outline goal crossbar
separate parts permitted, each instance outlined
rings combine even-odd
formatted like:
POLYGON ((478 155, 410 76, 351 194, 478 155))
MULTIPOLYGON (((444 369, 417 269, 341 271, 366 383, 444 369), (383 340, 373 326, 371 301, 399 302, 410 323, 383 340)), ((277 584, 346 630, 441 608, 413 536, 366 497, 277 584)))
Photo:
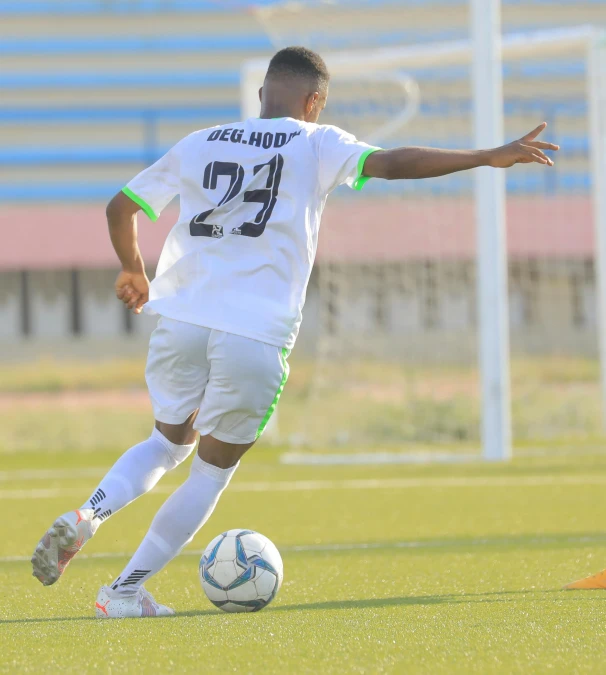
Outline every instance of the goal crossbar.
MULTIPOLYGON (((426 68, 443 65, 456 66, 471 64, 473 57, 472 43, 468 40, 451 41, 410 46, 326 52, 323 56, 332 75, 337 76, 354 76, 373 71, 385 71, 426 68)), ((502 59, 523 59, 535 56, 551 56, 570 50, 587 49, 604 39, 604 31, 589 25, 570 28, 510 34, 502 38, 502 59)), ((247 59, 243 64, 241 74, 241 105, 244 118, 254 116, 259 106, 258 91, 262 83, 269 61, 264 58, 247 59)))

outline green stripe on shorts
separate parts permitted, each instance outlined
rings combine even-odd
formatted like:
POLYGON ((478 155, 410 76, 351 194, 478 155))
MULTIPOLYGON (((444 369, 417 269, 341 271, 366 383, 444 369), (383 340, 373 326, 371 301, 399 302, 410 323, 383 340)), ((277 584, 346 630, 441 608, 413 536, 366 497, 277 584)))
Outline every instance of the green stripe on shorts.
POLYGON ((283 375, 278 389, 274 398, 256 433, 255 441, 257 440, 263 433, 271 417, 275 410, 289 375, 289 366, 286 360, 289 354, 290 350, 284 347, 281 351, 281 358, 284 369, 283 375))

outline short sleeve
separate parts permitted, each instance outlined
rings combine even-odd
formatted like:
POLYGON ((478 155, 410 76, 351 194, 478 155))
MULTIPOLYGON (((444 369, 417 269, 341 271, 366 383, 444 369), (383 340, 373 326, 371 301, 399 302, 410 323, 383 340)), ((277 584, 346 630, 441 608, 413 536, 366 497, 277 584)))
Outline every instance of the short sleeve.
POLYGON ((126 195, 136 202, 152 221, 156 221, 163 210, 179 192, 180 178, 180 142, 157 161, 132 179, 122 190, 126 195))
POLYGON ((360 190, 370 178, 363 176, 364 164, 368 156, 380 148, 358 141, 355 136, 335 126, 325 125, 323 131, 319 145, 320 179, 321 187, 327 194, 340 185, 347 184, 351 189, 360 190))

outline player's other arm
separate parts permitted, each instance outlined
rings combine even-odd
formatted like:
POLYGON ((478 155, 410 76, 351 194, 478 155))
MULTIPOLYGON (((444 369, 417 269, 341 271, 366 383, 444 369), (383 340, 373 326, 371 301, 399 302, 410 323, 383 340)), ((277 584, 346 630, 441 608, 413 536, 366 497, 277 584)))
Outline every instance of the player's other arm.
POLYGON ((136 314, 140 313, 149 296, 149 281, 146 275, 144 263, 137 243, 137 221, 136 214, 142 208, 121 191, 107 205, 106 212, 109 231, 112 244, 120 261, 122 269, 117 278, 115 284, 116 296, 130 309, 136 314))
POLYGON ((521 139, 500 147, 488 150, 448 150, 419 147, 406 147, 374 152, 367 157, 362 175, 390 180, 399 179, 420 179, 437 177, 484 166, 499 168, 507 168, 520 163, 536 163, 551 166, 555 163, 542 151, 547 150, 559 151, 559 145, 535 140, 546 127, 547 123, 543 123, 521 139))

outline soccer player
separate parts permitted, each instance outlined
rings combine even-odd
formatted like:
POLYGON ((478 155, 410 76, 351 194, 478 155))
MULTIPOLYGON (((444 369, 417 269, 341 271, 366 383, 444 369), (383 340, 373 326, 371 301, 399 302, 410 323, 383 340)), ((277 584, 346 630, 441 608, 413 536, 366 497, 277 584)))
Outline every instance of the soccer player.
POLYGON ((272 57, 260 95, 261 117, 193 132, 140 174, 109 202, 107 216, 111 240, 122 266, 115 285, 116 296, 137 314, 144 310, 161 316, 150 340, 146 377, 156 422, 151 436, 122 455, 81 507, 56 519, 32 554, 33 574, 45 585, 56 583, 68 564, 103 523, 130 502, 152 489, 164 474, 185 461, 198 444, 188 479, 173 493, 156 514, 139 548, 117 578, 99 591, 95 608, 97 617, 145 617, 172 615, 173 610, 156 602, 142 585, 177 555, 207 521, 245 453, 262 434, 284 388, 289 370, 287 359, 297 336, 308 282, 316 252, 319 224, 327 196, 340 184, 360 191, 368 179, 424 179, 485 166, 504 168, 520 163, 554 164, 543 150, 559 150, 556 145, 536 140, 547 124, 542 124, 520 140, 492 150, 458 151, 413 147, 384 150, 367 145, 337 127, 317 123, 328 97, 329 74, 321 57, 308 49, 290 46, 272 57), (180 214, 165 243, 153 283, 149 283, 137 242, 136 215, 140 209, 153 221, 176 195, 180 195, 180 214))

